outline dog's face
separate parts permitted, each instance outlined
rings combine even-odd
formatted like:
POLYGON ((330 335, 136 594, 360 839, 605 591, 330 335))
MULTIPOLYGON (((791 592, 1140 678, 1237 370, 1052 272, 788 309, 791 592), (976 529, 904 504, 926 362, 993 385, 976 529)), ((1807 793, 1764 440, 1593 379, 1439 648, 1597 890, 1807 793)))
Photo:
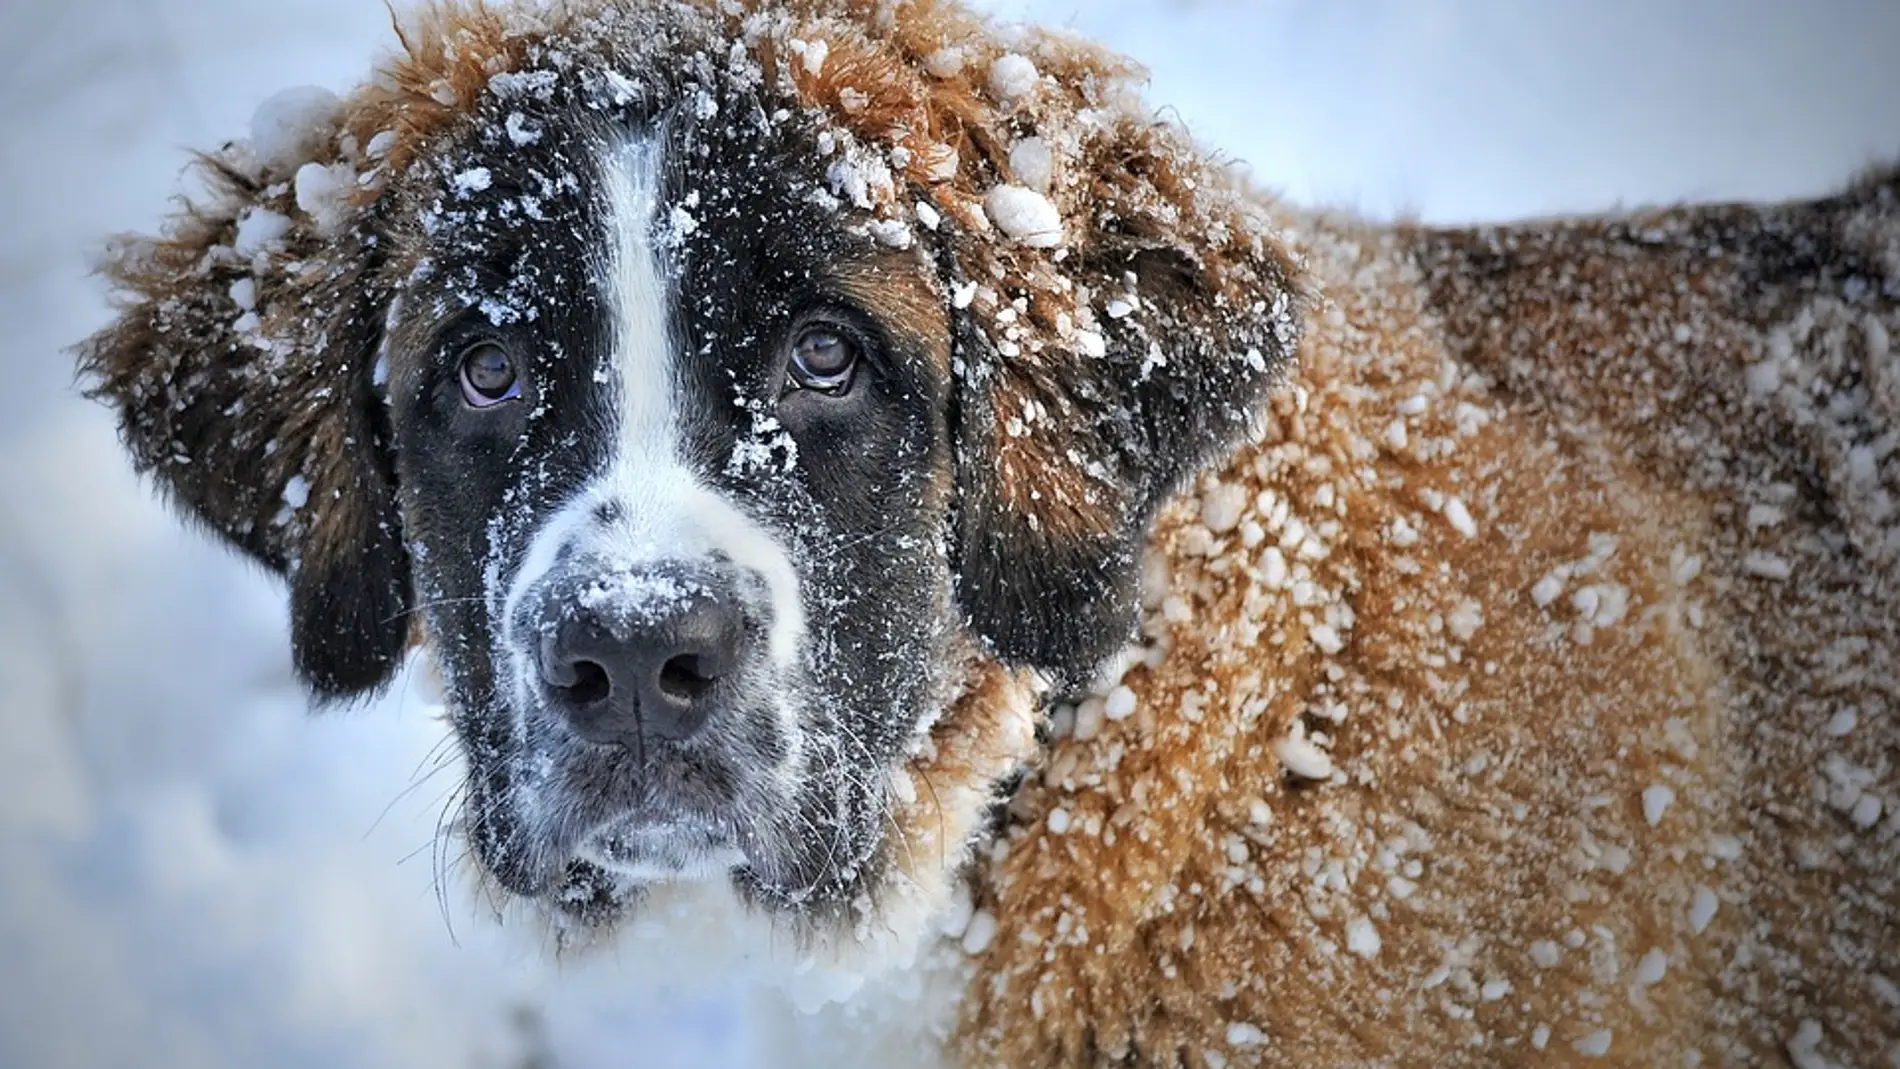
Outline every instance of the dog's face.
MULTIPOLYGON (((1288 263, 1241 200, 1174 132, 1125 109, 1112 62, 1071 42, 1024 38, 1053 77, 1027 86, 986 76, 980 60, 1013 60, 977 20, 931 4, 910 21, 839 13, 813 27, 765 4, 743 19, 701 4, 656 4, 514 32, 481 12, 445 13, 406 61, 357 101, 315 164, 363 172, 355 216, 323 220, 304 189, 235 154, 218 161, 225 202, 190 214, 114 272, 142 301, 84 352, 101 392, 121 404, 134 455, 200 518, 290 579, 297 666, 319 696, 348 696, 386 683, 410 635, 423 633, 444 676, 469 773, 465 827, 478 859, 503 887, 591 923, 611 919, 637 887, 656 880, 728 879, 754 904, 806 919, 870 910, 904 865, 906 802, 921 789, 978 809, 1003 769, 941 751, 956 711, 985 665, 1079 681, 1132 632, 1138 551, 1154 511, 1188 475, 1233 444, 1293 342, 1288 263), (258 254, 242 248, 268 214, 283 211, 288 233, 258 254)), ((934 814, 966 835, 975 813, 934 814)), ((958 864, 961 842, 939 845, 939 866, 958 864)))
POLYGON ((851 893, 880 846, 889 774, 948 695, 956 628, 949 560, 951 299, 920 249, 893 250, 833 209, 815 131, 791 121, 759 125, 761 100, 718 99, 716 116, 632 107, 604 113, 566 98, 508 113, 535 132, 531 144, 489 143, 485 122, 431 157, 406 199, 404 244, 416 262, 390 321, 387 382, 400 506, 418 593, 471 763, 471 829, 480 858, 511 891, 544 894, 580 859, 639 880, 731 871, 750 892, 788 905, 851 893))

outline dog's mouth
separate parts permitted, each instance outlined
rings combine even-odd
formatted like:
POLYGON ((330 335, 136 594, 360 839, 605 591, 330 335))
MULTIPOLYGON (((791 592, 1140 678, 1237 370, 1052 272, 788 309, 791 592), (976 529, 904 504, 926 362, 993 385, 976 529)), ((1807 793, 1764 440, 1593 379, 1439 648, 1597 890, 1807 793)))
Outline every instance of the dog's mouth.
POLYGON ((530 814, 518 811, 473 814, 467 831, 475 838, 477 862, 508 894, 548 910, 568 932, 598 931, 612 926, 647 889, 662 885, 690 883, 744 885, 752 864, 739 845, 741 837, 731 823, 700 814, 642 809, 593 823, 589 830, 576 834, 534 827, 530 814))
MULTIPOLYGON (((524 781, 502 771, 487 777, 470 801, 466 826, 478 862, 504 891, 595 930, 612 923, 647 889, 663 885, 700 884, 728 887, 745 901, 773 913, 808 914, 852 897, 858 887, 877 878, 883 825, 869 816, 880 811, 876 797, 841 797, 840 792, 793 776, 735 777, 729 791, 710 791, 687 776, 661 775, 662 783, 635 781, 623 763, 613 781, 581 775, 578 768, 550 760, 540 776, 524 781)), ((850 777, 851 783, 882 780, 865 774, 850 777)))
POLYGON ((736 744, 666 743, 640 751, 581 742, 545 728, 544 717, 526 715, 527 739, 496 737, 495 752, 471 747, 471 787, 463 826, 478 864, 507 893, 567 911, 568 902, 590 899, 607 882, 629 895, 651 884, 779 882, 798 878, 813 864, 794 829, 811 807, 790 754, 736 744), (577 879, 590 890, 579 894, 573 885, 577 879))
POLYGON ((573 857, 638 884, 684 881, 706 881, 723 878, 748 862, 730 823, 701 815, 677 815, 669 818, 633 813, 612 821, 584 839, 573 857))

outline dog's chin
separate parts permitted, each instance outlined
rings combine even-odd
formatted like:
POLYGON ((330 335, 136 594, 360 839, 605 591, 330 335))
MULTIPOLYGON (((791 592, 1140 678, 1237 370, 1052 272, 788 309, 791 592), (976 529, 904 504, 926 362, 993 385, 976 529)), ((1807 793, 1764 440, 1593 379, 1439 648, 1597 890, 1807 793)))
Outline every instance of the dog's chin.
POLYGON ((660 883, 723 880, 747 861, 730 830, 713 821, 684 817, 658 820, 637 816, 627 816, 611 822, 587 837, 576 852, 577 858, 631 883, 642 885, 660 883))
POLYGON ((546 856, 562 856, 564 860, 543 867, 531 877, 489 869, 508 892, 546 912, 563 947, 575 950, 595 943, 617 927, 649 890, 665 885, 703 884, 732 886, 747 860, 726 831, 710 823, 688 819, 657 821, 647 817, 627 816, 604 824, 566 852, 549 851, 546 856))

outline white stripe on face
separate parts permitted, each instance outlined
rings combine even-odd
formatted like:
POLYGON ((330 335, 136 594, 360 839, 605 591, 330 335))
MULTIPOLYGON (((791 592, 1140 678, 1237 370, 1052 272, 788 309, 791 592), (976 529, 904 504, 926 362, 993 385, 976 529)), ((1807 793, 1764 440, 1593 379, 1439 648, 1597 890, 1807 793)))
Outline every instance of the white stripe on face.
MULTIPOLYGON (((551 516, 534 536, 507 596, 504 618, 512 628, 521 600, 567 551, 610 570, 631 570, 668 561, 694 563, 718 555, 764 579, 773 617, 767 643, 773 664, 785 669, 794 664, 805 625, 796 573, 785 547, 721 493, 706 485, 685 465, 681 450, 683 389, 670 313, 678 292, 677 268, 668 252, 676 245, 663 204, 665 141, 657 135, 606 144, 600 173, 606 221, 604 266, 599 275, 612 326, 610 356, 600 379, 611 400, 614 446, 606 470, 551 516), (604 505, 615 518, 605 523, 596 515, 604 505)), ((529 649, 513 641, 518 667, 532 673, 529 649)))
MULTIPOLYGON (((615 464, 621 476, 634 471, 677 470, 677 404, 679 391, 669 313, 678 280, 671 264, 662 262, 655 229, 660 213, 665 148, 659 140, 649 138, 632 141, 609 153, 602 171, 608 206, 609 245, 608 290, 612 306, 614 364, 619 376, 616 412, 620 421, 615 464)), ((624 486, 631 480, 615 478, 624 486)))

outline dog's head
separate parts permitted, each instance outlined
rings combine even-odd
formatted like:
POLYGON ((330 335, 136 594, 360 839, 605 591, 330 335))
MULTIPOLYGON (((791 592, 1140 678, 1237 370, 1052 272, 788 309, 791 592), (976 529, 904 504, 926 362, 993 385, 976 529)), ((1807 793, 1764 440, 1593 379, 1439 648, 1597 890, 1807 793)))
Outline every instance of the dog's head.
POLYGON ((1141 112, 1120 62, 1064 37, 1004 34, 944 4, 629 2, 530 14, 439 8, 406 29, 403 53, 348 102, 289 96, 261 113, 257 135, 208 159, 212 196, 182 214, 163 238, 127 243, 109 268, 134 303, 81 353, 99 393, 119 404, 131 450, 184 507, 289 580, 297 670, 321 699, 351 697, 385 684, 412 638, 425 640, 444 676, 470 775, 466 827, 481 863, 505 888, 598 921, 644 881, 729 878, 752 902, 805 919, 865 911, 896 881, 952 869, 995 784, 1026 749, 992 713, 1010 671, 1078 681, 1132 635, 1140 543, 1161 502, 1242 435, 1295 338, 1293 269, 1256 208, 1175 129, 1141 112), (929 863, 908 856, 923 821, 951 829, 929 863))

